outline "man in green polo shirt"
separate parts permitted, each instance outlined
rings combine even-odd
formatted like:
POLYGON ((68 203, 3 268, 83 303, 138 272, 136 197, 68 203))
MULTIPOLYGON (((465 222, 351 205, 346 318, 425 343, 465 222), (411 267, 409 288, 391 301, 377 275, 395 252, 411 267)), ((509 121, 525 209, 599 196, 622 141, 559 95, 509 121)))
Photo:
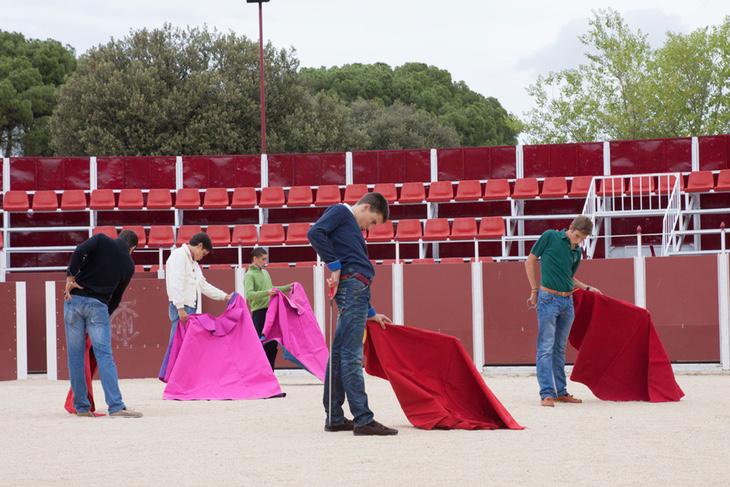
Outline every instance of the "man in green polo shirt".
POLYGON ((583 402, 568 393, 565 371, 565 349, 574 317, 572 294, 575 288, 601 293, 598 289, 583 283, 574 277, 579 266, 582 255, 580 245, 593 230, 592 220, 584 216, 579 216, 573 220, 568 230, 547 230, 534 245, 526 262, 526 270, 531 289, 528 306, 537 309, 538 321, 538 330, 536 364, 542 406, 554 407, 555 402, 574 403, 583 402), (541 265, 541 282, 538 288, 536 273, 539 258, 541 265))
MULTIPOLYGON (((256 331, 260 337, 266 320, 266 316, 271 296, 275 295, 276 289, 288 294, 292 290, 292 285, 274 287, 270 275, 264 268, 267 264, 268 256, 267 252, 263 248, 257 247, 252 252, 252 263, 245 275, 244 282, 244 292, 247 303, 252 314, 252 318, 256 331)), ((277 341, 273 340, 262 345, 273 371, 278 349, 277 341)))

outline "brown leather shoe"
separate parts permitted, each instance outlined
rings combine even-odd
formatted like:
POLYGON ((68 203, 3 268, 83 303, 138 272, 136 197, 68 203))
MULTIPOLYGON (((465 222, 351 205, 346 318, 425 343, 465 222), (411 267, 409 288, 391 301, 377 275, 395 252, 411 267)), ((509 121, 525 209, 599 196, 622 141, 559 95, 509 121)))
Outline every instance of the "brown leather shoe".
POLYGON ((546 397, 541 400, 541 406, 550 407, 555 407, 555 398, 551 397, 546 397))
POLYGON ((579 404, 583 402, 581 401, 583 400, 575 398, 572 394, 568 394, 564 396, 560 396, 555 399, 557 402, 566 403, 579 404))
POLYGON ((96 417, 93 412, 89 411, 84 411, 86 412, 76 412, 76 415, 79 417, 92 417, 92 418, 96 417))
POLYGON ((346 418, 343 423, 333 425, 325 424, 324 431, 329 432, 353 431, 354 427, 353 421, 346 418))
POLYGON ((384 426, 376 421, 372 421, 372 422, 360 427, 355 426, 353 432, 354 436, 390 436, 398 434, 398 430, 384 426))

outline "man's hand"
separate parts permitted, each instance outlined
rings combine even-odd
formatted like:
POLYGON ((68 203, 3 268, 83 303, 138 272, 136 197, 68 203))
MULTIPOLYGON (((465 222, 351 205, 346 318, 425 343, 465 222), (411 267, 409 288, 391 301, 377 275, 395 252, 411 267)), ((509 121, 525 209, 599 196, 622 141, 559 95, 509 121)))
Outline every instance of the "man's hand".
POLYGON ((232 297, 232 293, 229 293, 228 295, 227 293, 224 299, 226 301, 230 301, 232 297))
POLYGON ((338 270, 331 273, 330 277, 327 279, 328 287, 331 291, 330 292, 330 296, 336 295, 339 283, 341 272, 341 270, 338 270))
POLYGON ((185 309, 183 308, 179 309, 178 310, 179 320, 182 322, 186 322, 189 316, 185 309))
POLYGON ((369 318, 368 319, 368 320, 377 322, 381 327, 382 329, 386 329, 386 324, 392 324, 392 320, 384 314, 379 314, 379 313, 369 318))
POLYGON ((537 306, 537 295, 538 297, 537 291, 532 291, 527 301, 527 305, 528 309, 535 309, 537 306))
POLYGON ((277 290, 276 288, 272 288, 268 291, 268 295, 271 297, 275 296, 277 292, 277 290))
POLYGON ((71 277, 67 277, 67 279, 64 291, 64 297, 65 301, 71 301, 71 291, 74 289, 83 289, 83 287, 76 283, 75 278, 71 277))
POLYGON ((601 290, 595 287, 591 286, 590 287, 590 292, 594 292, 598 294, 603 294, 601 290))

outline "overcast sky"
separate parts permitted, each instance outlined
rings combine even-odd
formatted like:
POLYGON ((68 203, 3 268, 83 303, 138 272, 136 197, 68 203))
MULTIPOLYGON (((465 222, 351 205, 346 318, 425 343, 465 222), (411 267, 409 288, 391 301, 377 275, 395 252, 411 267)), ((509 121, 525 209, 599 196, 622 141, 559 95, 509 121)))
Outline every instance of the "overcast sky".
MULTIPOLYGON (((614 0, 610 3, 591 0, 521 1, 461 0, 272 0, 264 6, 264 36, 278 47, 295 47, 302 66, 328 66, 359 62, 365 63, 380 62, 396 65, 411 61, 423 62, 449 70, 456 80, 464 80, 473 90, 499 99, 509 112, 521 115, 532 106, 525 89, 540 73, 577 65, 584 58, 576 36, 584 32, 592 10, 611 6, 621 12, 630 24, 648 33, 653 44, 661 44, 666 31, 687 32, 706 25, 720 23, 730 12, 728 0, 614 0)), ((122 37, 131 29, 160 26, 166 22, 181 26, 206 24, 210 27, 258 38, 257 6, 241 0, 45 0, 0 0, 0 29, 20 32, 34 38, 53 38, 74 47, 78 54, 113 37, 122 37)))

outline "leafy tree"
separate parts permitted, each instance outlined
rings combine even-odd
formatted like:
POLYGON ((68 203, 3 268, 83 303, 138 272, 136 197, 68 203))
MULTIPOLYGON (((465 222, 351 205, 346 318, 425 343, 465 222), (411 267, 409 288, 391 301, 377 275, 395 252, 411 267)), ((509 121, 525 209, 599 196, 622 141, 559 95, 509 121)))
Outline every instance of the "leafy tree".
POLYGON ((53 40, 44 41, 25 38, 22 34, 0 31, 0 146, 5 156, 20 154, 31 155, 47 155, 51 153, 48 121, 56 104, 58 87, 64 82, 69 73, 73 71, 76 64, 73 49, 53 40))
POLYGON ((527 115, 525 129, 529 139, 537 143, 555 143, 577 141, 671 137, 727 132, 730 127, 730 17, 726 17, 722 25, 699 29, 687 35, 668 33, 665 45, 652 50, 645 34, 628 26, 619 13, 613 10, 596 11, 589 22, 589 31, 578 38, 586 49, 586 62, 575 68, 549 73, 528 88, 528 93, 534 98, 535 106, 527 115))

